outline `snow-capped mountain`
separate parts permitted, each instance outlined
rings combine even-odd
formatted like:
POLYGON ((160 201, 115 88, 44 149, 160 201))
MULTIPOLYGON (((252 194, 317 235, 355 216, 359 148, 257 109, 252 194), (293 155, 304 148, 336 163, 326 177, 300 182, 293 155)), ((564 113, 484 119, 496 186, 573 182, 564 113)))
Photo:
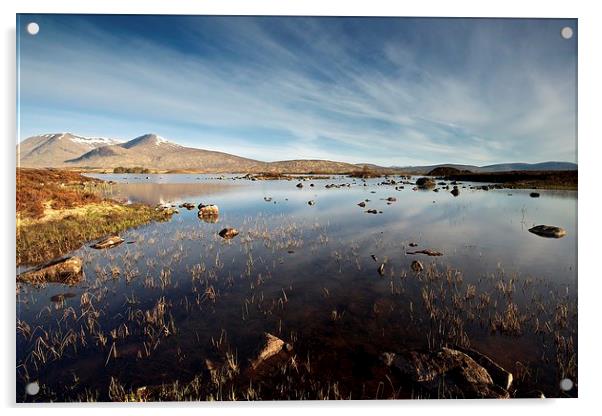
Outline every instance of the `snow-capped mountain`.
POLYGON ((114 145, 122 142, 118 139, 97 137, 87 137, 75 135, 71 133, 52 133, 29 137, 17 145, 17 165, 25 167, 54 167, 66 165, 65 161, 71 159, 81 156, 83 154, 100 147, 114 145))

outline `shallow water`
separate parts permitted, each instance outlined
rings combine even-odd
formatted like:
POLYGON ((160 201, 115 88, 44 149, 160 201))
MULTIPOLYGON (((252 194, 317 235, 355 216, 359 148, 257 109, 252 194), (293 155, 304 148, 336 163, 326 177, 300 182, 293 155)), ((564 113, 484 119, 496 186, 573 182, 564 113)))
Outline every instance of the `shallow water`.
POLYGON ((132 388, 189 379, 206 370, 205 359, 220 360, 220 354, 212 341, 227 333, 227 342, 242 367, 247 364, 264 330, 291 342, 302 357, 310 356, 354 398, 375 398, 351 385, 365 383, 369 388, 376 378, 374 358, 383 352, 452 342, 458 339, 436 332, 424 309, 423 289, 430 288, 437 293, 436 305, 463 317, 462 330, 472 346, 486 353, 515 373, 528 366, 532 375, 525 384, 543 391, 549 396, 564 396, 558 389, 560 372, 552 332, 576 339, 577 241, 577 192, 540 190, 540 198, 531 198, 528 190, 476 190, 468 183, 460 185, 460 195, 454 198, 449 191, 414 191, 412 185, 382 185, 383 179, 319 178, 303 181, 303 189, 296 188, 297 180, 253 181, 210 175, 117 175, 92 175, 117 182, 108 196, 134 203, 209 203, 218 205, 221 212, 216 223, 202 221, 195 210, 182 209, 168 222, 151 224, 121 233, 127 243, 108 250, 95 250, 86 246, 72 253, 84 257, 86 281, 74 287, 50 285, 44 288, 23 287, 18 296, 18 319, 64 339, 71 332, 84 332, 88 342, 44 360, 34 356, 36 335, 17 335, 17 400, 33 400, 22 395, 25 382, 39 379, 43 386, 42 399, 74 400, 87 389, 98 391, 98 399, 106 399, 111 376, 132 388), (519 335, 491 331, 490 321, 503 314, 509 302, 517 305, 526 318, 519 335), (149 334, 135 314, 150 313, 162 298, 167 334, 149 334), (82 294, 90 294, 99 329, 110 340, 100 346, 83 326, 87 304, 82 304, 82 294), (559 303, 569 305, 568 324, 537 335, 534 327, 552 321, 559 303), (540 223, 566 228, 566 238, 544 239, 527 231, 540 223), (452 293, 463 295, 470 284, 476 287, 476 296, 455 309, 451 305, 452 293), (241 234, 229 242, 216 235, 224 227, 235 227, 241 234), (444 278, 424 278, 429 269, 433 275, 461 276, 461 282, 443 284, 444 278), (439 258, 407 253, 427 248, 444 253, 439 258), (486 293, 493 299, 473 316, 480 295, 486 293), (129 335, 112 339, 109 332, 127 324, 129 335), (427 270, 418 275, 410 270, 412 260, 420 260, 427 270), (511 282, 516 288, 507 296, 499 287, 499 282, 511 282), (74 294, 57 303, 50 298, 62 293, 74 294), (330 183, 351 185, 339 188, 324 188, 330 183), (153 340, 152 352, 139 356, 153 340), (382 210, 382 214, 368 214, 366 209, 382 210), (356 205, 369 198, 364 209, 356 205), (376 271, 382 263, 383 277, 376 271), (114 341, 117 354, 109 350, 114 341), (388 205, 387 197, 398 199, 388 205), (72 307, 77 318, 70 317, 72 307))

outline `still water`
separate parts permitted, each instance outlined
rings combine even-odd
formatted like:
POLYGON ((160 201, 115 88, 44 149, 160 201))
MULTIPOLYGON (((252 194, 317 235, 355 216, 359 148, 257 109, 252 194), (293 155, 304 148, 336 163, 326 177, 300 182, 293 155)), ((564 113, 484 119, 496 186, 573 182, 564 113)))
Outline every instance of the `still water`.
POLYGON ((362 180, 342 176, 304 180, 302 188, 295 187, 299 180, 245 180, 226 175, 117 175, 92 175, 116 183, 108 196, 131 203, 162 204, 199 203, 219 205, 217 222, 202 221, 195 210, 182 209, 167 222, 150 224, 121 233, 126 243, 107 250, 94 250, 87 245, 72 253, 84 259, 86 280, 75 286, 50 285, 43 288, 25 287, 18 296, 17 319, 51 335, 64 351, 48 354, 36 353, 36 333, 17 334, 17 400, 35 400, 22 394, 24 383, 37 379, 43 387, 39 400, 78 400, 89 395, 104 401, 113 378, 130 388, 189 380, 207 371, 207 360, 223 360, 223 348, 228 349, 244 369, 265 331, 292 343, 300 360, 312 360, 322 382, 337 382, 348 398, 373 398, 380 378, 378 357, 381 353, 465 341, 524 379, 523 384, 555 397, 564 395, 558 388, 559 377, 575 376, 560 360, 554 333, 576 341, 577 241, 577 192, 539 190, 540 198, 529 197, 530 190, 477 190, 464 183, 457 198, 447 190, 416 191, 408 184, 385 185, 382 178, 362 180), (499 331, 491 326, 507 310, 509 304, 517 305, 521 319, 520 331, 499 331), (527 231, 538 223, 566 228, 567 235, 560 239, 542 238, 527 231), (433 290, 441 316, 429 319, 424 305, 424 289, 433 290), (241 234, 228 242, 217 235, 224 227, 235 227, 241 234), (568 306, 567 323, 554 327, 560 304, 568 306), (449 325, 452 316, 462 335, 432 328, 449 325), (434 257, 409 252, 428 248, 443 253, 434 257), (426 271, 414 274, 409 264, 419 259, 426 271), (159 309, 165 312, 159 326, 152 316, 159 309), (80 337, 76 347, 59 339, 80 337), (227 339, 226 346, 216 347, 216 339, 227 339), (437 278, 424 278, 428 271, 437 278), (365 213, 374 208, 379 214, 365 213), (346 186, 325 188, 330 184, 346 186))

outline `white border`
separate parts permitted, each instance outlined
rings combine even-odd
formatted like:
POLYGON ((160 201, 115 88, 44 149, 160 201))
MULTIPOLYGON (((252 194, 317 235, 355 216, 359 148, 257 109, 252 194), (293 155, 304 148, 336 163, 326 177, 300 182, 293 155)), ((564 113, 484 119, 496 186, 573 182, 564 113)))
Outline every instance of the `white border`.
MULTIPOLYGON (((164 415, 169 408, 186 413, 216 411, 222 414, 279 412, 287 415, 311 412, 362 414, 372 410, 381 413, 417 412, 443 415, 473 412, 501 415, 528 410, 550 414, 585 414, 595 409, 602 384, 600 378, 601 370, 600 301, 602 277, 598 263, 599 232, 600 222, 596 214, 600 209, 594 183, 602 165, 600 159, 600 78, 602 71, 600 56, 602 33, 602 22, 594 2, 562 1, 529 2, 522 0, 499 0, 495 2, 470 0, 397 2, 380 0, 360 1, 305 0, 301 2, 266 0, 195 0, 88 1, 64 0, 4 0, 0 3, 2 28, 2 91, 3 163, 1 187, 4 200, 0 206, 3 212, 2 218, 3 242, 1 253, 4 267, 2 299, 4 308, 1 333, 3 355, 1 365, 0 403, 14 412, 14 324, 15 320, 13 267, 15 259, 14 216, 16 120, 15 111, 15 13, 112 13, 153 14, 228 14, 251 15, 256 14, 293 15, 367 15, 469 17, 566 17, 579 19, 579 165, 580 173, 579 214, 579 392, 579 400, 517 400, 505 402, 474 401, 384 402, 311 403, 197 404, 192 406, 176 404, 135 407, 124 405, 87 406, 84 411, 92 415, 103 415, 107 413, 128 414, 142 410, 146 413, 164 415)), ((28 411, 47 414, 81 413, 82 405, 63 406, 59 405, 39 409, 24 407, 28 411)))

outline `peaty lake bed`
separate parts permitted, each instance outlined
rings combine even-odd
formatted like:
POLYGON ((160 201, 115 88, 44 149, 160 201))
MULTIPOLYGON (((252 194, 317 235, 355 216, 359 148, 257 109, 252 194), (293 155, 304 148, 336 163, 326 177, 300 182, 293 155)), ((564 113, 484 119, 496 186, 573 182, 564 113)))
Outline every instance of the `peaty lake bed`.
POLYGON ((509 397, 577 397, 577 191, 537 190, 538 198, 528 189, 482 189, 483 183, 459 182, 457 197, 449 180, 433 189, 413 190, 416 178, 353 178, 345 176, 319 176, 288 180, 250 180, 234 175, 169 174, 96 174, 91 176, 116 183, 108 189, 109 197, 134 203, 173 205, 180 211, 167 222, 155 222, 120 233, 125 243, 100 251, 90 246, 94 241, 69 254, 83 258, 84 280, 75 284, 17 285, 17 401, 145 400, 367 399, 472 397, 464 390, 449 389, 408 375, 383 358, 412 351, 439 351, 443 348, 473 349, 489 357, 514 376, 510 386, 506 386, 509 397), (563 238, 545 238, 528 231, 538 224, 556 225, 567 231, 563 238), (197 208, 178 207, 184 203, 218 205, 220 215, 200 218, 197 208), (35 381, 41 388, 37 396, 25 396, 25 385, 35 381), (219 236, 223 228, 235 228, 239 234, 228 240, 219 236), (282 341, 271 356, 265 355, 273 341, 266 334, 282 341), (573 386, 567 392, 559 386, 562 379, 571 379, 573 386), (422 269, 411 267, 414 261, 420 262, 422 269))

